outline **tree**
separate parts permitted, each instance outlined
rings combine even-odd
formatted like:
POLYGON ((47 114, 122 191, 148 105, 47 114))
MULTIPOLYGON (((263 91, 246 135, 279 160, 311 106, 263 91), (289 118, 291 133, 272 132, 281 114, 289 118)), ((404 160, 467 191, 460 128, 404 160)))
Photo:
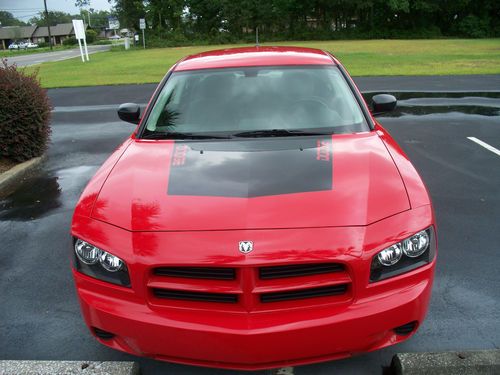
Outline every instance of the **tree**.
POLYGON ((145 17, 145 9, 144 2, 140 0, 115 0, 114 12, 117 14, 119 20, 122 27, 137 29, 138 27, 139 19, 145 17))
POLYGON ((153 30, 149 32, 159 40, 174 40, 176 36, 181 36, 178 40, 215 42, 220 41, 240 41, 252 39, 257 26, 263 40, 308 39, 331 38, 367 38, 458 36, 465 35, 472 37, 500 35, 500 1, 496 0, 209 0, 108 0, 115 2, 115 7, 123 27, 137 28, 138 19, 145 17, 153 30))
POLYGON ((85 7, 90 6, 90 0, 75 0, 75 7, 80 8, 81 8, 85 7))
POLYGON ((189 17, 193 27, 194 31, 206 35, 213 35, 218 33, 221 28, 223 19, 222 10, 222 4, 224 0, 215 0, 211 1, 199 0, 187 0, 186 4, 189 9, 189 17))
POLYGON ((97 11, 91 8, 87 11, 89 12, 90 22, 93 28, 107 27, 108 25, 108 17, 112 15, 112 13, 108 11, 97 11))
POLYGON ((27 25, 26 23, 14 17, 12 13, 5 11, 0 11, 0 22, 1 26, 23 26, 27 25))
POLYGON ((169 30, 181 30, 183 26, 182 23, 182 18, 185 6, 185 0, 148 0, 146 3, 146 10, 149 19, 154 26, 154 28, 158 30, 166 27, 169 30))
MULTIPOLYGON (((73 19, 80 18, 80 15, 72 15, 68 13, 57 11, 49 11, 50 26, 54 26, 58 24, 65 23, 71 23, 73 19)), ((30 24, 34 24, 38 26, 46 26, 46 20, 44 12, 39 12, 38 15, 30 19, 29 22, 30 24)))

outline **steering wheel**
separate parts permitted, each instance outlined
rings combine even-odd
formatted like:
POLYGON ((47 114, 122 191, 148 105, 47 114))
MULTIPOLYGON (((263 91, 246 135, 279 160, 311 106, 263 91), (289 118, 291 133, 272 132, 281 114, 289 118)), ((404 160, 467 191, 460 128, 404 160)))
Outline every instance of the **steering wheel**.
POLYGON ((301 124, 308 123, 311 117, 317 117, 321 113, 331 113, 331 109, 327 102, 323 98, 315 96, 309 96, 311 97, 306 97, 295 100, 288 105, 288 117, 293 119, 294 122, 301 124))
POLYGON ((330 109, 330 105, 324 98, 317 96, 307 96, 309 97, 305 97, 294 100, 290 105, 294 107, 292 108, 296 108, 299 106, 306 104, 312 104, 317 106, 320 105, 325 109, 332 110, 330 109))

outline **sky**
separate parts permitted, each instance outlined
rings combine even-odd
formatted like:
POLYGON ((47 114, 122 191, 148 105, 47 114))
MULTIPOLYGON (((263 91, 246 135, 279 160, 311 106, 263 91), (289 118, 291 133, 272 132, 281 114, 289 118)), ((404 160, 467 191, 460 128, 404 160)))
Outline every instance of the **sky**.
MULTIPOLYGON (((0 10, 4 10, 10 12, 17 18, 25 22, 43 10, 44 5, 43 0, 0 0, 0 10)), ((79 9, 74 4, 74 0, 47 0, 47 7, 49 11, 61 11, 72 14, 79 14, 79 9)), ((110 10, 111 6, 107 0, 90 0, 90 7, 97 10, 110 10)))

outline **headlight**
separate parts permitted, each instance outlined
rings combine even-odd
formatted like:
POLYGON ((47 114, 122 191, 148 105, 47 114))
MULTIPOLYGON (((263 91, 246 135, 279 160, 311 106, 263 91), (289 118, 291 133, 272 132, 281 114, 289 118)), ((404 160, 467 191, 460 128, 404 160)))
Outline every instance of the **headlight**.
POLYGON ((115 284, 130 287, 130 280, 127 267, 124 261, 118 257, 87 242, 80 239, 75 239, 74 246, 76 256, 75 259, 75 268, 80 272, 91 277, 115 284))
POLYGON ((424 230, 407 239, 402 242, 402 246, 404 254, 410 258, 414 258, 419 256, 423 254, 427 249, 429 245, 429 234, 424 230))
POLYGON ((391 266, 398 262, 401 259, 402 255, 401 245, 399 244, 395 244, 385 249, 379 253, 378 254, 378 259, 381 264, 385 266, 391 266))
POLYGON ((103 252, 98 248, 82 240, 78 239, 75 243, 75 251, 80 261, 81 261, 85 264, 90 265, 96 264, 99 260, 103 252))
POLYGON ((419 232, 381 251, 374 256, 371 265, 370 282, 378 281, 398 275, 412 270, 427 264, 431 262, 434 258, 435 252, 435 244, 433 226, 427 229, 419 232))
POLYGON ((101 255, 100 259, 100 263, 103 268, 110 272, 116 272, 120 270, 123 266, 123 261, 119 258, 109 253, 105 252, 101 255))

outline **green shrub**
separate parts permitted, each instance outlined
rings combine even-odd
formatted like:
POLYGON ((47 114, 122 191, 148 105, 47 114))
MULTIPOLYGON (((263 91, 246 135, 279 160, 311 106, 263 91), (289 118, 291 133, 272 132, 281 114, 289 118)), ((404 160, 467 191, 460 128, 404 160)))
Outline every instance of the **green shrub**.
POLYGON ((40 49, 41 48, 49 47, 49 44, 46 42, 39 42, 41 43, 37 43, 40 49))
POLYGON ((0 66, 0 157, 9 159, 18 162, 22 162, 41 155, 46 150, 50 134, 50 128, 49 124, 51 113, 51 106, 46 91, 41 88, 37 75, 37 71, 31 74, 27 74, 13 65, 7 66, 7 59, 2 59, 0 66))
POLYGON ((103 39, 99 39, 92 43, 95 45, 110 45, 114 43, 110 40, 103 39))
MULTIPOLYGON (((169 32, 149 33, 145 35, 146 43, 146 47, 152 48, 171 47, 190 45, 193 43, 192 41, 187 39, 183 33, 176 31, 171 31, 169 32)), ((142 34, 141 32, 139 42, 139 44, 142 45, 142 34)))
POLYGON ((86 42, 88 43, 92 43, 96 40, 97 34, 97 32, 91 29, 87 29, 85 35, 86 33, 86 42))
POLYGON ((78 42, 76 38, 77 37, 69 37, 65 39, 64 39, 62 43, 66 46, 76 45, 78 42))
POLYGON ((483 38, 489 36, 489 20, 472 15, 468 15, 460 21, 456 27, 458 32, 458 35, 473 38, 483 38))

